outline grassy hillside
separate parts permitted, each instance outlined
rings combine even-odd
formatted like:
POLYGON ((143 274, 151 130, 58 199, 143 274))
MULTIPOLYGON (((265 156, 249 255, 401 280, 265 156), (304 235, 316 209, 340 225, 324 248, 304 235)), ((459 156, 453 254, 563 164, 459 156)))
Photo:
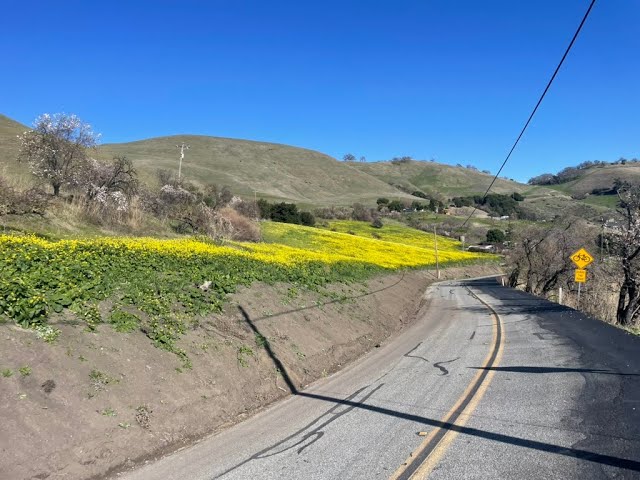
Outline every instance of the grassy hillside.
POLYGON ((612 187, 616 179, 621 179, 636 184, 640 183, 640 163, 628 163, 624 165, 608 165, 593 167, 583 170, 578 178, 572 181, 556 185, 551 185, 549 187, 571 195, 582 195, 591 193, 595 189, 603 189, 612 187))
MULTIPOLYGON (((429 162, 412 161, 398 164, 388 162, 360 163, 340 162, 324 154, 306 149, 277 144, 205 136, 179 135, 119 144, 107 144, 99 147, 95 155, 103 159, 110 159, 115 155, 124 155, 133 160, 143 180, 154 184, 158 168, 177 172, 179 152, 175 145, 185 141, 191 147, 186 153, 182 171, 185 178, 196 183, 213 183, 230 186, 233 192, 246 198, 254 195, 271 200, 295 202, 305 207, 336 205, 350 205, 356 202, 372 205, 378 197, 416 199, 407 193, 417 190, 443 198, 482 194, 493 177, 470 169, 429 162)), ((587 218, 598 218, 605 210, 616 206, 613 197, 589 196, 583 201, 571 200, 572 195, 589 193, 592 189, 610 187, 616 177, 640 182, 640 164, 626 164, 588 169, 575 181, 549 188, 522 184, 499 178, 493 188, 493 192, 508 194, 518 191, 526 196, 525 207, 540 218, 551 218, 559 212, 571 212, 587 218)), ((17 135, 23 132, 27 127, 0 114, 0 172, 14 181, 25 183, 33 181, 24 165, 19 165, 16 161, 19 145, 17 135)))
MULTIPOLYGON (((396 164, 389 162, 355 163, 354 167, 389 184, 398 186, 409 191, 421 190, 426 193, 441 194, 448 197, 472 195, 484 193, 494 176, 469 169, 431 162, 417 161, 409 162, 396 164)), ((525 193, 530 187, 526 185, 503 179, 498 179, 493 188, 494 193, 502 193, 509 194, 514 192, 525 193)))
POLYGON ((27 170, 16 162, 19 149, 19 141, 17 136, 29 128, 1 114, 0 115, 0 174, 4 174, 14 179, 22 181, 28 181, 30 176, 27 170))
POLYGON ((346 164, 321 153, 305 149, 270 143, 202 136, 179 135, 152 139, 129 143, 104 145, 100 149, 100 155, 107 158, 116 154, 122 154, 133 160, 140 171, 151 180, 157 168, 176 170, 178 165, 178 150, 175 145, 185 141, 190 147, 186 154, 182 169, 185 178, 200 183, 215 183, 229 186, 236 193, 243 196, 253 196, 255 191, 258 197, 291 201, 305 205, 349 205, 355 202, 374 203, 376 198, 383 196, 399 198, 412 198, 385 183, 346 164))
MULTIPOLYGON (((426 193, 445 197, 466 196, 483 194, 494 176, 462 167, 457 167, 430 162, 411 161, 404 163, 379 162, 354 164, 354 167, 387 183, 409 191, 420 190, 426 193)), ((493 193, 509 194, 516 192, 526 195, 526 200, 522 205, 523 209, 540 219, 551 219, 559 213, 569 213, 589 219, 600 218, 607 209, 613 207, 611 203, 593 201, 589 198, 583 201, 577 201, 571 198, 571 192, 558 189, 527 185, 499 178, 491 189, 493 193)))
MULTIPOLYGON (((191 147, 186 153, 182 168, 183 177, 200 184, 213 183, 230 186, 233 192, 246 197, 257 196, 273 200, 286 200, 310 206, 323 205, 349 205, 355 202, 374 203, 376 198, 383 196, 395 198, 413 198, 375 178, 321 153, 306 149, 277 144, 205 136, 179 135, 119 144, 106 144, 99 147, 95 155, 103 159, 110 159, 115 155, 124 155, 133 160, 144 181, 156 182, 155 172, 159 169, 177 171, 179 154, 176 144, 186 142, 191 147)), ((19 146, 17 135, 23 132, 27 127, 0 114, 0 171, 12 179, 22 182, 32 180, 25 168, 16 162, 19 146)))

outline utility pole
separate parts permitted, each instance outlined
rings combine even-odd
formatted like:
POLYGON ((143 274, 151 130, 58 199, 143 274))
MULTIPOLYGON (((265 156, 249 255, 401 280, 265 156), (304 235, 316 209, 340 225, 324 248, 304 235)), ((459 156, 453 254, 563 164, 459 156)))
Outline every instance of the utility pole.
POLYGON ((440 279, 440 274, 439 263, 438 252, 437 237, 436 230, 436 226, 434 223, 434 237, 435 255, 436 261, 437 279, 440 279))
POLYGON ((179 165, 178 178, 178 182, 181 178, 181 170, 182 162, 184 158, 185 154, 184 152, 185 150, 190 148, 190 145, 188 145, 183 142, 179 145, 175 145, 177 146, 175 147, 180 149, 180 158, 179 165))

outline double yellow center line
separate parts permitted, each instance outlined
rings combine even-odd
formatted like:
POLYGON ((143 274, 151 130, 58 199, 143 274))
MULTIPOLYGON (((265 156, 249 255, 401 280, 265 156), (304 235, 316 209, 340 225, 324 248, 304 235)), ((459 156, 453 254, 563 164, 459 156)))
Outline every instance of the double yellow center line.
POLYGON ((423 441, 411 454, 407 460, 395 471, 389 480, 416 480, 426 478, 438 463, 447 449, 456 437, 458 432, 450 428, 454 424, 459 427, 464 426, 476 408, 491 382, 495 372, 491 368, 499 365, 502 356, 504 343, 504 336, 501 318, 491 306, 476 295, 467 287, 468 292, 491 311, 494 321, 492 346, 482 365, 466 389, 453 406, 442 419, 439 426, 435 427, 423 441))

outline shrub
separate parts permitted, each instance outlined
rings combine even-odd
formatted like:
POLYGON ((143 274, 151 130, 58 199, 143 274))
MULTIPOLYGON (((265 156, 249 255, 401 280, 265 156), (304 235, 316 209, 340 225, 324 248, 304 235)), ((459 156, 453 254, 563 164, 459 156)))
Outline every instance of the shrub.
POLYGON ((271 218, 271 204, 266 200, 261 198, 257 202, 257 206, 259 210, 260 218, 267 219, 271 218))
POLYGON ((404 208, 404 204, 401 201, 397 200, 394 200, 388 203, 388 209, 391 211, 401 212, 404 208))
POLYGON ((391 159, 391 163, 394 165, 397 165, 411 162, 412 161, 412 157, 408 156, 404 156, 400 157, 395 157, 391 159))
POLYGON ((354 220, 362 221, 371 222, 373 218, 370 209, 359 203, 356 203, 352 205, 353 211, 351 217, 354 220))
POLYGON ((43 215, 48 207, 49 203, 49 197, 43 190, 38 187, 33 187, 24 191, 18 191, 11 186, 0 176, 0 216, 10 214, 16 215, 33 214, 43 215))
POLYGON ((304 211, 300 213, 300 222, 302 225, 309 226, 314 226, 315 224, 315 217, 310 212, 304 211))
POLYGON ((236 202, 232 202, 232 207, 239 213, 245 217, 253 219, 257 219, 261 217, 261 211, 256 201, 252 201, 240 200, 236 202))
POLYGON ((415 210, 416 211, 421 211, 425 209, 426 207, 425 205, 417 201, 413 201, 411 204, 411 209, 415 210))
POLYGON ((381 219, 379 217, 374 219, 371 225, 375 228, 381 228, 383 227, 383 223, 381 219))
POLYGON ((273 204, 271 207, 271 211, 270 216, 271 220, 279 222, 286 223, 300 224, 300 212, 295 204, 282 202, 281 203, 273 204))
POLYGON ((325 219, 331 219, 346 220, 352 218, 352 207, 340 207, 333 206, 329 207, 319 208, 314 211, 314 216, 325 219))
POLYGON ((260 229, 256 222, 251 220, 232 208, 226 207, 215 213, 213 220, 213 224, 210 230, 214 237, 218 238, 222 238, 239 241, 246 241, 257 242, 261 240, 260 229))
POLYGON ((505 234, 502 230, 498 229, 491 229, 487 232, 486 237, 487 244, 488 243, 495 244, 503 243, 505 240, 505 234))

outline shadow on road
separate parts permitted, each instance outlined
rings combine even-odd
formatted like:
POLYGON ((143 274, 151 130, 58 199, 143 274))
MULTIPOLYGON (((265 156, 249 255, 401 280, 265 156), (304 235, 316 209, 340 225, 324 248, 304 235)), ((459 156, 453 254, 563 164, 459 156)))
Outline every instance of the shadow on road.
POLYGON ((522 366, 504 366, 500 367, 467 367, 478 370, 488 370, 505 372, 524 373, 542 374, 547 373, 587 373, 611 375, 624 376, 640 376, 640 374, 634 373, 622 373, 609 370, 582 368, 558 367, 544 367, 522 366))
MULTIPOLYGON (((640 471, 640 461, 636 461, 575 448, 566 447, 489 431, 455 424, 417 415, 368 404, 363 401, 357 401, 351 400, 352 396, 343 399, 324 395, 299 391, 292 380, 283 364, 279 359, 269 344, 267 343, 265 348, 275 367, 279 370, 292 394, 300 397, 304 397, 334 404, 342 405, 410 421, 467 435, 554 454, 635 471, 640 471)), ((243 307, 239 305, 239 309, 247 324, 255 334, 262 335, 249 315, 243 307)), ((532 367, 502 367, 506 368, 534 368, 532 367)), ((273 446, 260 453, 270 450, 273 446)), ((258 457, 254 456, 247 461, 258 457)), ((496 371, 501 369, 497 366, 496 371)), ((379 389, 382 385, 374 388, 379 389)))

